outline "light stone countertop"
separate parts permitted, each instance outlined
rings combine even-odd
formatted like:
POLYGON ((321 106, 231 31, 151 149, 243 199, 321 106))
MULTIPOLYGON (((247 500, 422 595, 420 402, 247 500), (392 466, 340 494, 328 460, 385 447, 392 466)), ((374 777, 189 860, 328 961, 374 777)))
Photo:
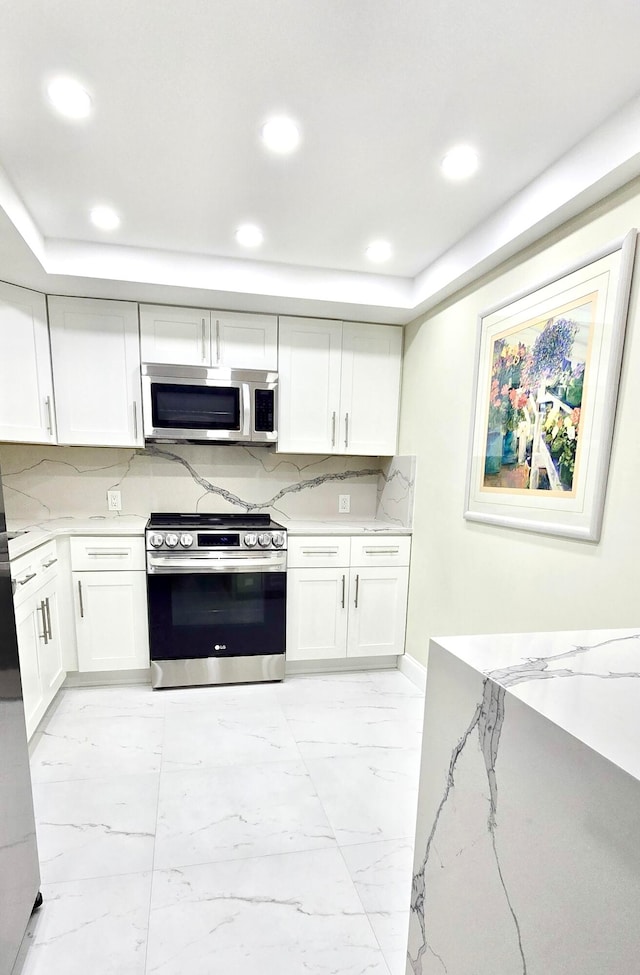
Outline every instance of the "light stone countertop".
MULTIPOLYGON (((143 536, 148 518, 141 516, 95 516, 82 519, 70 517, 44 522, 25 531, 17 537, 9 541, 8 549, 10 558, 15 558, 28 552, 53 538, 64 535, 79 536, 85 535, 104 536, 143 536)), ((374 534, 393 535, 411 535, 411 530, 388 522, 374 520, 344 521, 331 519, 307 521, 288 520, 280 518, 279 522, 287 529, 290 535, 341 535, 345 536, 374 534)))
POLYGON ((490 680, 507 694, 517 697, 541 715, 640 781, 640 706, 640 627, 633 629, 589 630, 434 638, 431 642, 429 654, 444 652, 454 656, 490 680))

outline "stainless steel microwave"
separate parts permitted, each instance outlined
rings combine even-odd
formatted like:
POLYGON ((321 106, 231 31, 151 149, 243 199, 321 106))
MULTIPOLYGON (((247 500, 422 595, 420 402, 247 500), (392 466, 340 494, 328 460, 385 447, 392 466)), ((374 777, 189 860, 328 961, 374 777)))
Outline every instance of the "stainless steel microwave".
POLYGON ((158 363, 145 363, 141 366, 144 439, 150 442, 174 442, 178 441, 216 443, 274 443, 277 439, 277 373, 254 370, 236 370, 220 367, 173 365, 158 363))

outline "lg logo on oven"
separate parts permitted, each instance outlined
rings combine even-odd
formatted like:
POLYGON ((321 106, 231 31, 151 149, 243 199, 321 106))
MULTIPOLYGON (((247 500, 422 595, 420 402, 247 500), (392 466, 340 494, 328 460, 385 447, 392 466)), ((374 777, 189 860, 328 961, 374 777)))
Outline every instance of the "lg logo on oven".
POLYGON ((225 650, 227 649, 226 645, 216 644, 214 648, 216 652, 217 651, 225 650))

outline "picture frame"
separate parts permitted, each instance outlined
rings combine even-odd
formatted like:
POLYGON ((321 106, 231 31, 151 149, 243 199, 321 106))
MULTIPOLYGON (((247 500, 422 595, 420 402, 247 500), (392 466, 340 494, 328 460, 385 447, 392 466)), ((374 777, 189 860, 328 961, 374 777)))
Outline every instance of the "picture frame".
POLYGON ((478 320, 464 518, 471 521, 598 542, 600 538, 637 235, 636 229, 560 273, 481 313, 478 320))

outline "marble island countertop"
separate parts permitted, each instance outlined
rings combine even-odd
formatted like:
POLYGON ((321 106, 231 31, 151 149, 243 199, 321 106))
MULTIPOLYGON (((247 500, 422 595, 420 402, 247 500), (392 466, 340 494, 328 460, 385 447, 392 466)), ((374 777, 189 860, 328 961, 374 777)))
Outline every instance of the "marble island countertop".
MULTIPOLYGON (((129 536, 134 535, 143 535, 148 517, 140 516, 94 516, 83 518, 72 517, 56 519, 26 528, 15 529, 15 536, 9 539, 9 554, 12 559, 26 553, 55 537, 63 535, 94 535, 98 536, 115 535, 129 536)), ((391 523, 377 520, 361 520, 341 521, 332 519, 309 521, 298 521, 279 518, 280 523, 284 525, 291 535, 353 535, 376 534, 411 535, 411 530, 391 523)), ((10 528, 9 535, 14 533, 10 528)))
POLYGON ((640 626, 634 629, 592 630, 434 638, 431 643, 430 654, 441 650, 458 658, 486 678, 498 691, 493 693, 493 706, 488 705, 490 694, 485 687, 484 706, 496 711, 494 736, 500 732, 499 724, 504 714, 504 696, 512 694, 541 715, 638 780, 640 776, 640 626))

